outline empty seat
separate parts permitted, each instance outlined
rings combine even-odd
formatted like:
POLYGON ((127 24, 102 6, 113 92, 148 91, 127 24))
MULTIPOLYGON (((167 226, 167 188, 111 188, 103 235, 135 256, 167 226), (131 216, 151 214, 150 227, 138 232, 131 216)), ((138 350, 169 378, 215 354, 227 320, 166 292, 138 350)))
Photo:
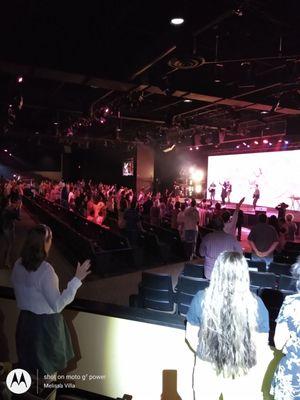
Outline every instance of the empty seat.
POLYGON ((279 287, 280 291, 282 289, 293 292, 296 292, 296 287, 297 279, 287 275, 281 275, 279 281, 279 287))
POLYGON ((198 291, 203 290, 209 286, 209 281, 205 279, 189 277, 182 275, 178 279, 176 300, 178 313, 181 315, 186 315, 189 309, 191 303, 194 296, 198 291))
POLYGON ((205 279, 204 272, 204 265, 194 264, 188 262, 186 263, 185 263, 182 275, 190 277, 202 278, 205 279))
POLYGON ((269 267, 268 271, 277 275, 290 275, 290 271, 291 267, 289 264, 273 262, 271 262, 269 266, 269 267))
POLYGON ((155 310, 171 312, 174 311, 174 296, 172 284, 172 280, 171 275, 165 274, 158 274, 143 272, 142 275, 142 280, 139 286, 139 294, 140 302, 144 308, 146 308, 155 310))
POLYGON ((256 261, 247 259, 248 267, 252 269, 252 268, 255 269, 260 272, 266 272, 266 265, 265 261, 256 261))
POLYGON ((276 284, 276 275, 272 273, 250 271, 250 285, 258 288, 259 287, 270 288, 274 289, 276 284))

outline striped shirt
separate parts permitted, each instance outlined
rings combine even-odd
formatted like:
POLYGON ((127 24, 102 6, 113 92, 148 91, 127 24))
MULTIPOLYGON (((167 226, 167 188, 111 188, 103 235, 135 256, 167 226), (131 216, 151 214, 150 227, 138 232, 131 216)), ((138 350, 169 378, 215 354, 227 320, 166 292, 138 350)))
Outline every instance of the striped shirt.
POLYGON ((235 237, 230 234, 226 233, 222 231, 216 231, 206 235, 201 242, 200 251, 201 256, 205 257, 204 267, 205 277, 209 280, 216 260, 220 253, 224 251, 234 251, 238 252, 242 254, 243 252, 240 244, 235 237))

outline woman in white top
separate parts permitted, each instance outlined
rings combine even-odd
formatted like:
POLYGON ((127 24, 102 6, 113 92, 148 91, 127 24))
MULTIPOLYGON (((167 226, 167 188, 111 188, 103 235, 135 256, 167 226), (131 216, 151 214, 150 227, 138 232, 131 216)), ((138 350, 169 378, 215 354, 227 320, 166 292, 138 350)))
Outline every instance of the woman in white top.
POLYGON ((14 265, 11 278, 14 289, 18 307, 21 311, 19 317, 16 333, 16 341, 19 366, 34 375, 38 372, 42 375, 55 373, 64 369, 67 365, 68 361, 74 357, 73 347, 68 329, 60 312, 74 299, 75 295, 83 280, 90 272, 90 261, 86 260, 82 265, 78 263, 75 277, 69 281, 66 289, 61 293, 59 289, 59 280, 52 266, 46 261, 52 242, 52 233, 49 227, 45 225, 38 225, 29 232, 21 253, 21 257, 14 265))

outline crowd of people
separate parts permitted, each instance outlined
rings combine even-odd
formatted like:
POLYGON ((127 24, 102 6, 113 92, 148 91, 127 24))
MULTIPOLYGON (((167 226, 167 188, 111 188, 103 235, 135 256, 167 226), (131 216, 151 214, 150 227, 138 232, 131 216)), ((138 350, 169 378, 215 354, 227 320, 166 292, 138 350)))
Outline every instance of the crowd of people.
MULTIPOLYGON (((132 244, 136 244, 138 231, 143 231, 143 221, 159 226, 167 223, 170 229, 178 229, 192 259, 196 254, 204 257, 205 277, 211 281, 207 290, 198 292, 194 298, 187 315, 186 338, 196 356, 194 375, 195 399, 216 400, 222 392, 224 400, 231 399, 239 393, 240 398, 258 399, 262 397, 257 365, 271 360, 272 355, 262 357, 262 347, 268 348, 269 321, 268 312, 262 301, 250 292, 248 267, 239 241, 243 222, 242 206, 244 198, 237 204, 232 215, 217 202, 212 209, 211 203, 204 200, 197 204, 195 198, 183 202, 167 193, 150 193, 142 189, 137 193, 129 188, 81 181, 74 184, 70 183, 43 181, 38 184, 1 180, 0 188, 1 210, 1 234, 8 243, 5 260, 8 264, 14 233, 14 221, 19 219, 23 193, 39 195, 85 217, 89 220, 103 226, 106 218, 117 218, 120 231, 125 233, 132 244), (198 248, 199 226, 211 229, 202 239, 198 248), (250 392, 243 391, 246 383, 250 384, 250 392)), ((72 301, 83 279, 89 274, 90 263, 87 259, 82 265, 78 264, 75 275, 63 292, 59 291, 58 278, 47 259, 52 240, 52 230, 44 225, 36 225, 29 233, 12 273, 12 280, 20 313, 17 329, 16 342, 20 366, 34 373, 37 368, 44 373, 51 373, 63 369, 74 354, 68 330, 60 313, 66 305, 72 301), (49 345, 51 341, 60 343, 61 347, 49 345), (38 302, 30 302, 32 297, 39 298, 38 302), (54 346, 57 352, 48 350, 54 346)), ((273 379, 271 390, 276 400, 299 400, 300 390, 298 363, 300 352, 299 293, 286 298, 279 314, 275 336, 275 345, 286 355, 280 362, 273 379)), ((267 267, 272 260, 274 252, 282 249, 285 240, 294 240, 297 227, 291 214, 284 215, 285 219, 260 214, 258 223, 252 227, 248 237, 253 259, 265 260, 267 267)), ((300 292, 300 258, 293 269, 300 292)))
MULTIPOLYGON (((162 226, 178 231, 186 249, 187 257, 192 259, 200 255, 211 259, 208 240, 212 240, 213 254, 217 241, 217 234, 207 238, 200 249, 199 244, 199 227, 204 227, 228 234, 230 241, 241 240, 242 227, 244 223, 244 216, 241 206, 244 200, 239 203, 233 213, 223 208, 220 203, 205 199, 197 203, 196 200, 187 198, 183 201, 172 192, 154 193, 142 188, 137 192, 127 187, 97 183, 82 180, 73 183, 69 182, 44 180, 39 183, 32 181, 25 183, 20 181, 0 179, 0 209, 1 215, 0 224, 1 232, 4 236, 6 249, 5 256, 5 265, 10 266, 10 252, 14 237, 14 221, 19 218, 23 195, 24 191, 33 196, 39 195, 50 201, 58 204, 107 229, 110 227, 109 219, 117 221, 120 233, 127 236, 131 246, 137 246, 139 233, 143 231, 143 221, 155 226, 162 226)), ((282 207, 278 209, 279 218, 273 215, 268 219, 268 226, 272 226, 276 232, 277 237, 275 251, 280 252, 284 247, 286 241, 294 241, 297 228, 292 214, 283 214, 282 207)), ((256 255, 260 256, 253 246, 254 241, 250 241, 251 247, 256 255)), ((224 242, 225 238, 219 233, 218 241, 224 242)), ((234 243, 232 250, 236 250, 240 247, 234 243)))

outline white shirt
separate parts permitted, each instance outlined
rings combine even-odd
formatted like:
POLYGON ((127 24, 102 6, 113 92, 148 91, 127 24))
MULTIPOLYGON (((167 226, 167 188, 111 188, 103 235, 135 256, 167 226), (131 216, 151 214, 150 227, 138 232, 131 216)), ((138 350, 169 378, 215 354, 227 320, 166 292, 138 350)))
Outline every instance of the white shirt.
POLYGON ((191 207, 191 206, 184 210, 184 230, 198 230, 199 218, 199 213, 196 207, 191 207))
POLYGON ((224 228, 223 230, 224 232, 232 235, 235 236, 237 220, 238 218, 238 214, 239 210, 236 209, 233 214, 233 215, 229 221, 224 224, 224 228))
POLYGON ((18 307, 20 309, 30 311, 36 314, 52 314, 61 312, 65 307, 67 305, 72 302, 78 289, 82 284, 81 280, 75 277, 69 281, 66 289, 61 294, 59 290, 59 282, 58 277, 53 268, 48 262, 43 261, 36 271, 27 271, 19 259, 15 264, 12 272, 11 279, 14 289, 18 307))

